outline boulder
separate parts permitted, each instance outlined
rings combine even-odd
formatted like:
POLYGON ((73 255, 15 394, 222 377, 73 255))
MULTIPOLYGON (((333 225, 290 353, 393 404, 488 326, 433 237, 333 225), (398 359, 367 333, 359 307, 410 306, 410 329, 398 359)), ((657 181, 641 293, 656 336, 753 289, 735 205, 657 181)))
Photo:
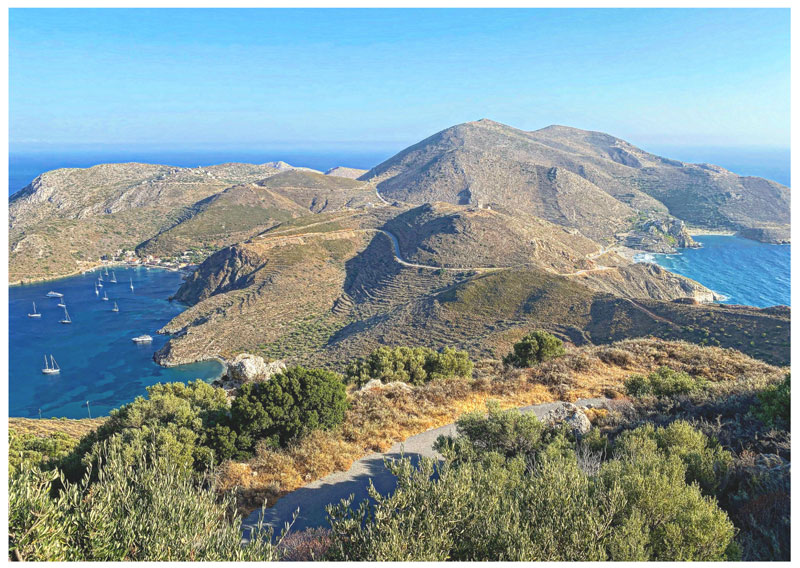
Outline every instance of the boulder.
POLYGON ((572 403, 562 402, 542 417, 542 422, 550 426, 555 426, 566 423, 573 433, 578 436, 585 434, 591 429, 591 422, 583 411, 578 407, 572 403))
POLYGON ((227 375, 230 382, 242 384, 250 382, 269 380, 272 376, 281 372, 287 368, 283 361, 277 361, 266 363, 262 357, 252 354, 244 353, 235 357, 232 361, 228 362, 227 369, 227 375))

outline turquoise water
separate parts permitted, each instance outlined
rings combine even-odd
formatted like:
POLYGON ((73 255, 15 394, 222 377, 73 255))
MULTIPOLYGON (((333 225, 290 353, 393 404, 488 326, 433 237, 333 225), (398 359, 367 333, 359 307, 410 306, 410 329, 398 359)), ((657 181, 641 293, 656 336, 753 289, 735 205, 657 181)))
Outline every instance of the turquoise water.
POLYGON ((9 415, 23 417, 41 417, 79 418, 103 415, 145 393, 145 387, 160 382, 188 381, 195 378, 210 379, 218 377, 223 367, 217 362, 206 362, 164 369, 153 362, 152 355, 168 338, 154 333, 184 309, 183 305, 166 300, 181 284, 180 274, 163 270, 134 267, 114 269, 119 284, 108 283, 108 276, 98 298, 94 293, 95 272, 53 281, 9 288, 9 415), (52 354, 61 368, 59 376, 41 374, 44 354, 52 354), (59 324, 65 311, 58 307, 59 300, 44 297, 50 290, 62 293, 73 324, 59 324), (151 344, 137 345, 130 338, 146 333, 154 337, 151 344), (42 318, 28 318, 34 300, 42 318), (107 292, 110 301, 102 301, 103 290, 107 292), (111 312, 115 300, 121 311, 111 312), (129 288, 133 280, 134 292, 129 288))
POLYGON ((655 262, 664 268, 692 279, 726 297, 723 303, 749 305, 759 307, 778 305, 790 305, 790 245, 770 245, 734 236, 705 235, 694 237, 703 247, 696 249, 682 249, 680 253, 672 255, 646 253, 637 256, 637 260, 655 262))

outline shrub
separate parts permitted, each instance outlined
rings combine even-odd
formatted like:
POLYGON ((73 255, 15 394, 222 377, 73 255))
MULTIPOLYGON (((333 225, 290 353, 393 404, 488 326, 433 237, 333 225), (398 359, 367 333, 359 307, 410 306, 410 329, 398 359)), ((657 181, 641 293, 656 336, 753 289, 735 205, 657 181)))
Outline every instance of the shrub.
POLYGON ((788 429, 790 426, 790 374, 786 374, 784 380, 777 385, 773 385, 767 388, 758 395, 759 405, 756 409, 755 413, 761 420, 770 425, 784 425, 788 429))
POLYGON ((240 518, 233 514, 233 501, 226 496, 220 504, 213 489, 203 489, 177 464, 165 457, 152 454, 131 466, 119 442, 112 442, 100 455, 101 470, 96 474, 97 481, 90 484, 90 475, 78 483, 70 482, 56 471, 47 472, 27 467, 9 480, 9 553, 12 558, 31 561, 119 561, 136 560, 163 561, 278 560, 278 555, 265 532, 259 529, 253 541, 245 547, 241 545, 240 518), (54 496, 53 483, 60 484, 61 490, 54 496))
POLYGON ((450 452, 453 457, 466 455, 473 456, 487 452, 497 452, 507 457, 531 454, 541 448, 546 427, 533 413, 523 414, 517 411, 501 411, 497 402, 488 402, 488 415, 476 411, 464 415, 456 421, 457 438, 439 436, 434 448, 446 454, 450 452))
POLYGON ((513 351, 506 356, 503 360, 506 365, 518 367, 531 367, 537 364, 550 359, 561 356, 565 353, 563 342, 552 334, 542 331, 535 331, 525 336, 513 346, 513 351))
POLYGON ((141 459, 146 447, 154 445, 161 456, 167 457, 180 467, 188 469, 203 469, 219 459, 207 445, 207 435, 216 423, 227 420, 228 402, 224 390, 213 387, 201 380, 187 384, 177 383, 157 384, 147 388, 148 398, 138 397, 134 402, 111 411, 109 419, 95 431, 84 436, 76 448, 61 464, 68 477, 74 481, 81 478, 87 466, 97 463, 100 442, 115 439, 122 443, 121 458, 131 464, 136 463, 141 459))
POLYGON ((699 390, 705 387, 705 381, 699 378, 694 378, 682 371, 678 372, 666 366, 662 366, 658 370, 651 373, 646 377, 638 374, 631 375, 625 382, 626 393, 631 396, 638 397, 649 395, 660 396, 674 396, 680 394, 688 394, 699 390))
POLYGON ((347 405, 346 391, 340 375, 323 369, 308 369, 298 366, 286 370, 265 382, 249 383, 242 386, 237 397, 231 405, 231 428, 236 431, 238 439, 237 447, 252 452, 256 441, 265 440, 268 447, 286 446, 290 441, 301 437, 316 429, 329 429, 343 422, 347 405))
POLYGON ((472 377, 473 365, 466 351, 458 351, 452 348, 444 348, 440 353, 426 347, 380 347, 365 358, 352 363, 346 370, 347 381, 361 385, 373 379, 377 379, 385 383, 399 381, 419 386, 430 381, 455 377, 472 377))
POLYGON ((635 429, 623 432, 616 440, 615 452, 625 455, 644 455, 658 453, 664 457, 674 456, 682 460, 686 468, 686 479, 688 483, 697 482, 706 494, 714 494, 733 463, 733 456, 715 441, 710 439, 701 432, 695 429, 687 421, 677 420, 665 427, 655 427, 650 423, 635 429))
MULTIPOLYGON (((326 558, 333 560, 441 561, 446 560, 490 561, 697 560, 724 560, 732 551, 733 525, 712 499, 703 496, 697 486, 686 483, 686 466, 678 456, 661 453, 654 444, 649 452, 630 452, 589 468, 584 468, 574 452, 564 452, 564 439, 558 437, 543 445, 533 461, 520 456, 505 459, 505 436, 483 435, 490 419, 483 422, 476 440, 483 440, 488 453, 476 454, 474 459, 447 460, 441 465, 424 458, 417 469, 409 459, 387 463, 398 479, 396 492, 384 497, 372 488, 370 494, 375 504, 366 501, 352 509, 350 499, 328 509, 331 522, 330 545, 326 558), (501 440, 500 447, 491 444, 492 437, 501 440)), ((495 412, 493 424, 515 424, 509 430, 523 432, 519 418, 506 419, 495 412)), ((466 424, 478 424, 474 416, 466 424)), ((534 439, 540 431, 532 429, 534 439)), ((451 447, 459 446, 456 438, 451 447)))

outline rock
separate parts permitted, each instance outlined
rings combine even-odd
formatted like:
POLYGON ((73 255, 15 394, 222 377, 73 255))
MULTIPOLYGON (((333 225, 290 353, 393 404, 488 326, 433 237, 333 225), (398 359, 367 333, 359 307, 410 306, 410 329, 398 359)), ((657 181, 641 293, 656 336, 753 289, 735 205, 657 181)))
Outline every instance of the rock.
POLYGON ((232 361, 228 362, 227 371, 227 376, 229 381, 240 385, 248 382, 261 381, 267 380, 276 374, 281 372, 287 368, 283 361, 277 361, 266 363, 262 357, 252 354, 244 353, 237 356, 232 361))
POLYGON ((542 418, 542 422, 550 426, 555 426, 563 423, 568 425, 574 434, 579 436, 588 432, 591 428, 591 423, 585 413, 578 407, 571 403, 563 402, 550 411, 542 418))
POLYGON ((376 388, 383 388, 383 383, 378 379, 372 379, 363 385, 359 390, 361 392, 372 390, 376 388))

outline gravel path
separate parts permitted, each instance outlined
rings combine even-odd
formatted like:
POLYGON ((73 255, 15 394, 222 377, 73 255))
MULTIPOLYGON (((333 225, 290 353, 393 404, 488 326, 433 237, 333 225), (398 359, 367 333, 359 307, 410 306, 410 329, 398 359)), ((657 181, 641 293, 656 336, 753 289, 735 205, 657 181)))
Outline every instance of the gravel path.
MULTIPOLYGON (((418 461, 420 457, 441 458, 432 448, 439 435, 455 435, 455 424, 450 424, 410 437, 404 442, 394 444, 387 452, 370 454, 356 461, 348 471, 334 473, 285 495, 264 512, 264 524, 273 528, 275 534, 280 533, 286 523, 290 522, 294 513, 299 509, 299 513, 292 527, 292 532, 328 525, 325 506, 354 495, 353 505, 368 498, 369 479, 381 494, 388 494, 394 489, 396 480, 384 465, 384 458, 396 459, 404 456, 418 461)), ((552 402, 519 408, 520 412, 532 412, 540 418, 564 402, 552 402)), ((243 542, 249 541, 250 531, 257 523, 261 513, 260 509, 250 514, 242 523, 243 542)), ((574 403, 578 406, 598 406, 606 402, 603 398, 579 399, 574 403)))

